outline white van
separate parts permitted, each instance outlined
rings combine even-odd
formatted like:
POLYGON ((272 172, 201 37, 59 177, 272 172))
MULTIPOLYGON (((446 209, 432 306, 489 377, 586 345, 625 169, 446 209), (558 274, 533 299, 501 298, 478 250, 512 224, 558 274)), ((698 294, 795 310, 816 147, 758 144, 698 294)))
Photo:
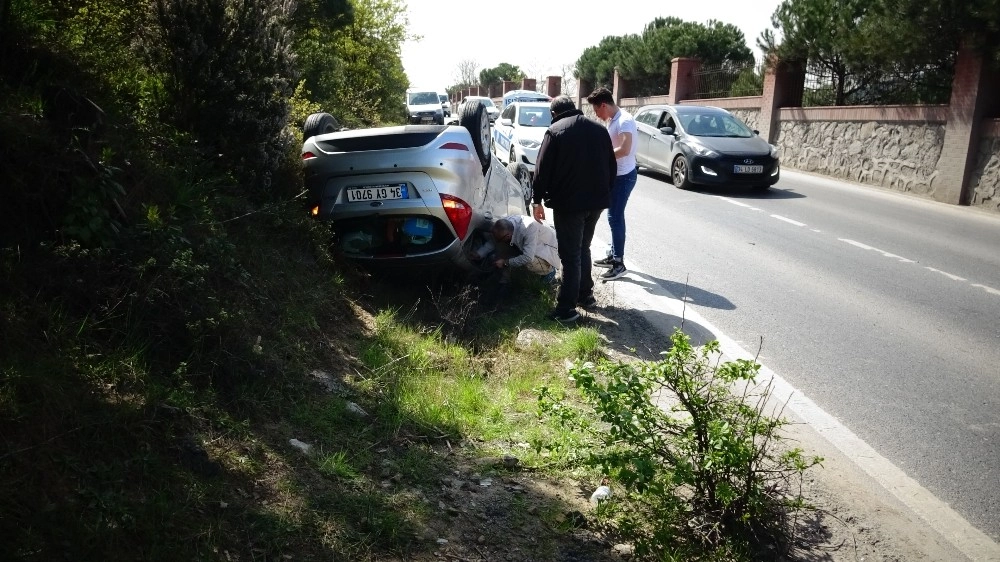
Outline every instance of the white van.
POLYGON ((436 90, 426 89, 414 89, 407 90, 406 95, 406 106, 408 122, 412 124, 444 124, 444 113, 439 94, 436 90))

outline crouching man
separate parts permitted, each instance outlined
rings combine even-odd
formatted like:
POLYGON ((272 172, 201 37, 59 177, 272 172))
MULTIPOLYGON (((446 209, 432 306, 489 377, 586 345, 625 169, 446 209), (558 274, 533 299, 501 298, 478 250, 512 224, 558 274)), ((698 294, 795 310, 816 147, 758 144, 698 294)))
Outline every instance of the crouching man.
POLYGON ((491 265, 500 271, 500 285, 509 284, 511 269, 522 268, 540 276, 547 282, 552 282, 556 274, 556 268, 560 263, 555 232, 552 228, 536 220, 532 216, 510 215, 495 221, 490 230, 491 235, 483 245, 468 257, 477 262, 487 259, 491 260, 491 265))

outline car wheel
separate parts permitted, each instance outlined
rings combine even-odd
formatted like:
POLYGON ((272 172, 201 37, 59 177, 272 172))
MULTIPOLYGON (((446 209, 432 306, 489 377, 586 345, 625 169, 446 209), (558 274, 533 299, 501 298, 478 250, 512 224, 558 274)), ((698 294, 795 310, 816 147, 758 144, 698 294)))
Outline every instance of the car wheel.
POLYGON ((683 155, 679 155, 674 161, 672 165, 671 178, 675 187, 686 190, 691 188, 692 185, 689 179, 689 172, 686 160, 683 155))
POLYGON ((484 105, 480 103, 468 103, 463 106, 459 121, 461 126, 465 127, 470 133, 476 153, 482 165, 484 174, 489 169, 491 155, 490 150, 491 135, 488 116, 484 105))
POLYGON ((314 136, 334 132, 339 129, 339 125, 336 119, 331 115, 327 113, 315 113, 308 116, 304 122, 303 131, 304 140, 314 136))
POLYGON ((533 191, 532 185, 533 181, 532 174, 524 163, 517 162, 507 163, 507 169, 515 179, 521 185, 524 204, 524 208, 527 215, 531 215, 531 207, 533 191))

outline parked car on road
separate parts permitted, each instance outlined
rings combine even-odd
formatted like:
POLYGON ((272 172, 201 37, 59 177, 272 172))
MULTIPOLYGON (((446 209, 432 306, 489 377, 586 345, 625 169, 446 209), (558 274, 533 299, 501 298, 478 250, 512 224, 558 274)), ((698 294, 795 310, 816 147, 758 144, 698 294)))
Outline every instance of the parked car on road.
POLYGON ((413 125, 329 132, 327 114, 315 114, 306 120, 314 127, 304 129, 302 162, 311 216, 331 222, 339 245, 347 257, 373 267, 408 268, 414 271, 438 270, 442 265, 474 270, 466 257, 480 239, 474 233, 488 229, 494 220, 508 214, 529 213, 531 191, 489 152, 489 122, 484 105, 466 102, 459 117, 461 126, 413 125))
POLYGON ((669 174, 675 187, 687 189, 697 186, 743 185, 766 189, 778 182, 780 173, 780 165, 776 147, 768 143, 736 117, 722 108, 690 105, 652 105, 642 107, 634 114, 638 132, 636 159, 639 166, 669 174))
POLYGON ((497 157, 509 163, 523 163, 533 174, 538 151, 545 133, 551 123, 551 115, 549 102, 514 102, 503 110, 499 119, 493 128, 492 139, 492 150, 497 157))
POLYGON ((463 100, 462 104, 469 102, 481 102, 486 108, 490 122, 494 122, 498 117, 500 112, 495 105, 491 98, 483 96, 466 96, 463 100))
POLYGON ((406 107, 409 123, 418 124, 423 123, 444 125, 444 115, 441 101, 437 92, 433 90, 412 89, 406 91, 406 107))
POLYGON ((450 101, 448 95, 444 94, 439 94, 439 97, 443 111, 444 117, 451 117, 451 106, 450 101))

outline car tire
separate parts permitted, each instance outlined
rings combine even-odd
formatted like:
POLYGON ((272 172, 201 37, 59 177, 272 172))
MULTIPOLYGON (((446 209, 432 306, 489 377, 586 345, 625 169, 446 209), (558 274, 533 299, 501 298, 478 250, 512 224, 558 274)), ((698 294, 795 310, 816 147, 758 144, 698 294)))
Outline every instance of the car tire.
POLYGON ((327 113, 315 113, 308 116, 304 122, 303 131, 304 140, 320 134, 335 132, 339 129, 339 124, 333 116, 327 113))
POLYGON ((468 130, 471 135, 474 149, 482 165, 484 175, 489 168, 491 156, 490 147, 491 138, 489 121, 485 106, 481 103, 464 103, 459 119, 460 125, 468 130))
POLYGON ((674 186, 679 189, 686 190, 691 189, 692 184, 689 178, 689 170, 687 162, 683 155, 680 155, 676 157, 671 166, 671 178, 674 186))
POLYGON ((524 163, 512 162, 507 165, 507 169, 518 183, 521 185, 525 211, 527 215, 531 215, 531 207, 533 192, 533 176, 524 163))

